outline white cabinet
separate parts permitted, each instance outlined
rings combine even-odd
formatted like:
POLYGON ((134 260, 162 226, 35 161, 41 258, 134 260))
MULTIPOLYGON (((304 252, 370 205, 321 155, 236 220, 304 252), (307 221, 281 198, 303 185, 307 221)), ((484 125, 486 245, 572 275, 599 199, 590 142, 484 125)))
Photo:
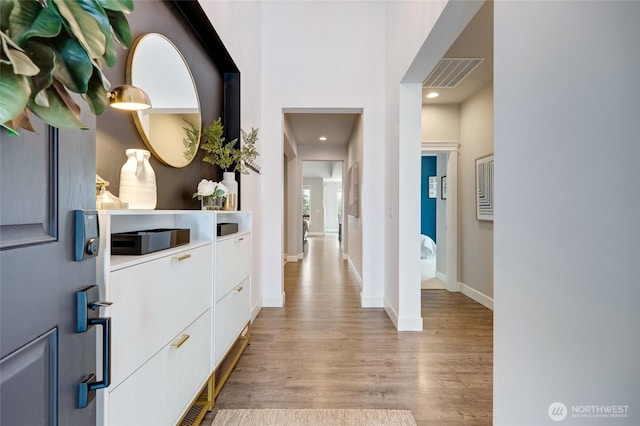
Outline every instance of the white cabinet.
MULTIPOLYGON (((98 426, 141 425, 173 425, 179 422, 206 385, 217 394, 248 342, 251 305, 251 214, 242 212, 115 210, 100 212, 100 252, 97 275, 101 299, 113 303, 102 314, 111 317, 111 383, 108 388, 97 392, 98 426), (155 229, 159 228, 187 228, 191 231, 189 244, 144 255, 128 256, 111 254, 110 236, 114 233, 155 229), (216 237, 216 224, 229 222, 238 223, 238 233, 216 237)), ((206 408, 210 409, 213 401, 209 398, 206 408)))

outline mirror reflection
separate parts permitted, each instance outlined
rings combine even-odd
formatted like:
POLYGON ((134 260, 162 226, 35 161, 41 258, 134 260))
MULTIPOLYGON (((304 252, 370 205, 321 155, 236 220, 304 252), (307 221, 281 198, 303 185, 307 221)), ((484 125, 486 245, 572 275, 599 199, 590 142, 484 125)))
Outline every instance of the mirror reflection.
POLYGON ((197 155, 201 131, 201 119, 199 101, 194 80, 187 64, 177 47, 163 35, 156 33, 150 33, 139 37, 131 48, 127 65, 128 82, 144 90, 149 96, 152 105, 151 109, 133 112, 134 122, 144 142, 157 159, 167 165, 178 168, 187 166, 197 155))

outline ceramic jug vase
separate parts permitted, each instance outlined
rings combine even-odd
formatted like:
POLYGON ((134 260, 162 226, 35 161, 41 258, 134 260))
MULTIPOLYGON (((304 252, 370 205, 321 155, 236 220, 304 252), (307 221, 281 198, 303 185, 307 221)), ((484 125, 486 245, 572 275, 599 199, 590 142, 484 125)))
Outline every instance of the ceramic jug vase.
POLYGON ((121 201, 127 202, 130 209, 154 209, 157 203, 156 180, 154 171, 149 163, 150 151, 139 149, 127 149, 125 152, 127 156, 127 162, 121 167, 120 180, 120 190, 119 197, 121 201))
POLYGON ((223 210, 232 211, 236 211, 237 209, 238 184, 235 178, 235 172, 223 172, 223 179, 221 182, 228 190, 228 194, 226 198, 224 203, 223 210))

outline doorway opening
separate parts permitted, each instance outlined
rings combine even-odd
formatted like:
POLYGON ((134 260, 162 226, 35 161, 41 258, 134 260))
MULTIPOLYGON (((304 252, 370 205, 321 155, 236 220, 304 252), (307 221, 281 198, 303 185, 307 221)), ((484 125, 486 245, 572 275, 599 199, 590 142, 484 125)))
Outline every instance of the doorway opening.
POLYGON ((302 164, 302 187, 301 200, 302 218, 303 222, 302 231, 303 245, 310 237, 319 236, 337 236, 337 243, 341 241, 343 203, 342 205, 343 183, 342 176, 343 160, 304 160, 302 164))

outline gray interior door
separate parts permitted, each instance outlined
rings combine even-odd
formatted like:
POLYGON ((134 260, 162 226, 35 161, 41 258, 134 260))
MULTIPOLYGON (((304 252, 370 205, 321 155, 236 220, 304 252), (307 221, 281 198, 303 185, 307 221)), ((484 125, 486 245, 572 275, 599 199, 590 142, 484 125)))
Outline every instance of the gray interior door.
MULTIPOLYGON (((0 405, 0 425, 96 425, 95 401, 84 409, 77 409, 78 384, 86 374, 96 372, 96 327, 83 334, 75 333, 75 291, 95 283, 95 259, 78 262, 73 261, 74 209, 95 209, 95 131, 55 129, 33 118, 38 134, 21 130, 21 137, 12 137, 0 129, 0 405)), ((95 117, 88 115, 82 117, 84 123, 95 129, 95 117)))

